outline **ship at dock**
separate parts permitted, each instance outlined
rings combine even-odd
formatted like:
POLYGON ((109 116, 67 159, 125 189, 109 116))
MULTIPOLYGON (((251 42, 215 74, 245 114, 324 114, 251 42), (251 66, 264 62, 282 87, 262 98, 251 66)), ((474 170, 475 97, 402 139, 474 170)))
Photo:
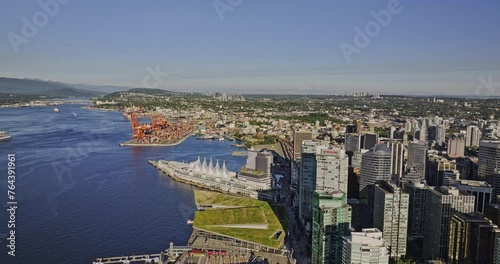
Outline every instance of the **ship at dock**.
POLYGON ((150 163, 169 176, 178 181, 197 186, 225 193, 236 194, 247 196, 258 199, 262 191, 267 191, 271 189, 270 183, 270 179, 259 177, 261 178, 251 179, 248 177, 244 177, 238 173, 234 172, 228 170, 224 161, 220 164, 218 160, 214 163, 212 159, 208 162, 205 157, 202 162, 199 156, 197 160, 189 163, 183 162, 161 160, 157 161, 150 161, 150 163))
POLYGON ((213 140, 218 138, 218 137, 211 135, 200 135, 196 137, 196 139, 209 140, 213 140))

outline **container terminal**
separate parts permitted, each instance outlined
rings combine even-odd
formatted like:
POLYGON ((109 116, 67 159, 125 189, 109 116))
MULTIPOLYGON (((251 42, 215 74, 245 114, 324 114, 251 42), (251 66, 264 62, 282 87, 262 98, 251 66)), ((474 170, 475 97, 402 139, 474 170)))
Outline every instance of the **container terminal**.
POLYGON ((196 126, 195 124, 187 122, 170 122, 162 117, 160 114, 154 113, 148 114, 132 112, 128 112, 123 114, 130 119, 132 130, 132 140, 119 144, 122 146, 173 146, 182 143, 187 137, 191 136, 196 126), (139 121, 139 117, 146 117, 150 118, 151 122, 146 124, 141 124, 139 121))

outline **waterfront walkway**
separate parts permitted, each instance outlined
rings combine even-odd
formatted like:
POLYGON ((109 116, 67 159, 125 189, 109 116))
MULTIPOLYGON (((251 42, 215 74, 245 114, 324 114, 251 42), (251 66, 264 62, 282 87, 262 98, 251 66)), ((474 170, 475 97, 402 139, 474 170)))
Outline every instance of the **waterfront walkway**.
POLYGON ((160 263, 164 264, 169 263, 179 263, 175 261, 178 257, 191 250, 191 246, 174 246, 173 243, 170 243, 170 247, 163 252, 156 254, 137 255, 127 256, 113 257, 97 258, 92 264, 117 264, 140 263, 156 264, 160 263))

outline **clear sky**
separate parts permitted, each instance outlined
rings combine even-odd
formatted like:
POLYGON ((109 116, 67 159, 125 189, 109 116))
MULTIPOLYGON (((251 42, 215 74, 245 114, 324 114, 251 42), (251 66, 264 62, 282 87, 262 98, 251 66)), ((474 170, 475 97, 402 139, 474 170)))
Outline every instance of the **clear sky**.
MULTIPOLYGON (((342 93, 350 91, 361 91, 398 94, 422 94, 473 95, 478 92, 479 78, 487 81, 490 75, 494 84, 479 93, 491 92, 500 96, 500 1, 430 0, 415 1, 401 0, 396 13, 392 13, 390 22, 372 35, 368 45, 355 46, 356 26, 365 33, 365 26, 376 21, 371 11, 387 10, 392 0, 363 1, 349 0, 342 1, 322 0, 315 1, 297 0, 217 0, 222 11, 217 12, 213 0, 135 1, 70 0, 68 4, 59 4, 59 10, 44 24, 42 12, 47 13, 36 0, 3 0, 0 5, 0 76, 37 78, 74 83, 142 87, 149 68, 166 72, 158 82, 148 79, 146 87, 158 84, 160 88, 178 91, 216 91, 256 93, 342 93), (39 19, 36 34, 23 34, 24 17, 33 22, 34 17, 39 19), (341 42, 357 49, 348 62, 341 48, 341 42), (18 49, 17 54, 12 44, 13 33, 27 41, 15 45, 18 49)), ((40 0, 46 2, 57 0, 40 0)))

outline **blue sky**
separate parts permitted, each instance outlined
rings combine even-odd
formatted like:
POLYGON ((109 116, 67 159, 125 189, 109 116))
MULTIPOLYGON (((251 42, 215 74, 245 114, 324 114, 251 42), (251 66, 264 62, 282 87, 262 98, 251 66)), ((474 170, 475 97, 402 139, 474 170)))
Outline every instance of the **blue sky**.
MULTIPOLYGON (((370 43, 347 61, 340 47, 342 42, 354 46, 355 28, 365 29, 366 24, 375 21, 371 11, 387 10, 391 0, 364 1, 232 0, 236 4, 220 18, 212 0, 130 1, 71 0, 66 4, 59 4, 59 11, 37 30, 37 34, 18 45, 17 54, 9 38, 9 32, 23 37, 23 16, 31 22, 38 12, 44 12, 38 1, 3 0, 0 9, 0 76, 40 78, 75 83, 141 87, 148 67, 167 72, 158 83, 160 88, 181 91, 216 91, 256 93, 342 93, 352 91, 362 91, 397 94, 421 94, 474 95, 480 82, 478 78, 492 76, 492 81, 500 83, 500 1, 426 0, 420 1, 400 0, 400 13, 392 14, 389 23, 370 39, 370 43)), ((487 91, 500 96, 500 84, 487 91)), ((230 6, 230 0, 216 0, 230 6)))

